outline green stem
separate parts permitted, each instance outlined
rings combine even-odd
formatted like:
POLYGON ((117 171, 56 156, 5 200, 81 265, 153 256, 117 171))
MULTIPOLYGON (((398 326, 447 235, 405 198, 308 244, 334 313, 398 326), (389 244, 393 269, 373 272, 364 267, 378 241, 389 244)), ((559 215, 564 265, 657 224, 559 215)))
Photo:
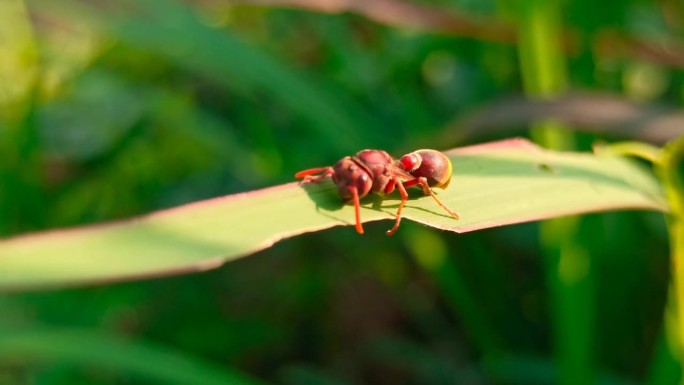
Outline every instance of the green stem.
POLYGON ((670 208, 670 213, 668 217, 668 231, 670 239, 672 272, 672 279, 674 291, 674 302, 671 297, 668 306, 676 308, 676 330, 669 333, 668 338, 676 338, 674 345, 676 354, 679 358, 680 366, 684 368, 684 181, 682 177, 684 170, 684 135, 667 145, 663 151, 658 167, 670 208))
POLYGON ((635 156, 652 162, 655 166, 664 186, 670 212, 667 221, 671 250, 672 280, 665 313, 663 335, 659 342, 648 377, 645 383, 651 385, 680 382, 681 376, 681 369, 684 365, 684 298, 684 182, 681 175, 684 170, 684 135, 680 138, 671 142, 663 149, 641 142, 627 142, 615 143, 604 146, 598 146, 594 149, 597 154, 606 155, 635 156))
MULTIPOLYGON (((596 378, 593 366, 594 308, 594 288, 592 276, 592 260, 590 254, 578 240, 579 217, 553 219, 542 223, 540 229, 540 241, 544 250, 547 280, 551 297, 555 356, 558 367, 556 383, 570 385, 594 383, 596 378)), ((542 99, 554 96, 564 91, 567 84, 567 75, 562 48, 561 2, 553 0, 523 0, 521 4, 519 46, 522 71, 525 88, 528 96, 542 99)), ((544 147, 564 150, 574 148, 575 140, 574 135, 557 122, 545 121, 532 127, 531 136, 544 147)))
POLYGON ((411 250, 418 265, 428 273, 437 284, 457 314, 471 338, 484 357, 491 359, 499 356, 503 350, 503 344, 497 332, 484 312, 483 303, 474 296, 469 289, 465 278, 455 262, 449 255, 448 247, 444 240, 432 232, 417 229, 409 233, 407 247, 411 250))

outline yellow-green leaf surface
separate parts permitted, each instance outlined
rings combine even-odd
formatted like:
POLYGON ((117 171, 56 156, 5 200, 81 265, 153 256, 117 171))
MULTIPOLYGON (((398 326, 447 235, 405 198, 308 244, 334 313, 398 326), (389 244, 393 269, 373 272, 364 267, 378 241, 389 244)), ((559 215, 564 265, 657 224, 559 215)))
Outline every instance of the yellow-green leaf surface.
MULTIPOLYGON (((36 288, 151 277, 209 269, 265 248, 284 238, 341 225, 354 225, 353 207, 342 203, 332 182, 326 181, 303 184, 297 182, 194 203, 126 221, 81 228, 26 235, 0 241, 0 289, 36 288)), ((461 215, 460 221, 451 217, 418 189, 414 189, 404 211, 405 218, 441 229, 462 232, 553 217, 606 210, 639 209, 667 211, 661 187, 649 171, 627 159, 583 153, 563 153, 544 150, 521 138, 456 149, 447 152, 455 166, 451 186, 438 192, 442 201, 461 215)), ((396 192, 386 197, 372 196, 363 199, 361 214, 363 222, 384 219, 392 219, 400 200, 396 192)), ((386 236, 384 232, 359 234, 359 242, 386 236)), ((400 227, 395 236, 402 236, 400 227)), ((320 165, 301 165, 305 168, 320 165)))

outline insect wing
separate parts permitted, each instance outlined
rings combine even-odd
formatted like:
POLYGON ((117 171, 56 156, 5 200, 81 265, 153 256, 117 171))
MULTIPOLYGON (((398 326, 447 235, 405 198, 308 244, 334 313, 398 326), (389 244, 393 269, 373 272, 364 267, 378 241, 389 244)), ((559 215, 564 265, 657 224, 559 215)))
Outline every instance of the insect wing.
POLYGON ((415 179, 415 176, 412 175, 405 171, 400 165, 395 162, 395 163, 392 164, 387 166, 387 170, 389 174, 390 177, 396 177, 403 182, 409 181, 415 179))

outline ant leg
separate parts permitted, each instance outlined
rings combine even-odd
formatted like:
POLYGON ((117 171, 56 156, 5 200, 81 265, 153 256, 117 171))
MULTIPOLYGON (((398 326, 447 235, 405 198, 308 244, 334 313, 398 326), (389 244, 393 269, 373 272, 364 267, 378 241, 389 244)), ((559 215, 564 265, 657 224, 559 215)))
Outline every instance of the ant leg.
POLYGON ((304 178, 303 182, 312 182, 320 180, 328 176, 333 175, 334 171, 332 167, 320 167, 318 168, 314 168, 301 171, 295 174, 295 178, 304 178), (320 173, 322 175, 313 175, 320 173))
POLYGON ((429 186, 425 177, 421 177, 416 179, 419 181, 411 184, 412 185, 417 185, 421 186, 425 195, 430 195, 435 200, 437 204, 441 207, 456 219, 460 219, 459 215, 446 206, 434 193, 432 189, 429 186))
POLYGON ((359 234, 363 234, 364 232, 361 222, 360 217, 360 201, 358 193, 356 186, 348 186, 349 191, 352 195, 352 199, 354 206, 355 211, 355 215, 356 229, 359 234))
POLYGON ((395 176, 390 182, 393 188, 396 184, 396 187, 400 194, 402 199, 399 206, 398 210, 396 214, 396 219, 393 228, 387 231, 387 235, 391 235, 395 233, 398 228, 400 224, 401 219, 401 215, 404 205, 408 198, 408 194, 402 183, 395 176))

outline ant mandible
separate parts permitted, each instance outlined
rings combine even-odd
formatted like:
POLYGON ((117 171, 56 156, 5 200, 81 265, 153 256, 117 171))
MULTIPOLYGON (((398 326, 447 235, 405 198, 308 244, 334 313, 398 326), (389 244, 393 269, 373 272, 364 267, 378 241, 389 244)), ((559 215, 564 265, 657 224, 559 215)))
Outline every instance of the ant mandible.
POLYGON ((295 174, 295 178, 304 178, 304 182, 313 182, 331 176, 343 200, 353 202, 355 210, 356 229, 359 234, 364 233, 360 218, 360 199, 370 193, 387 194, 393 192, 395 188, 400 192, 401 199, 393 228, 387 231, 387 235, 392 235, 399 227, 403 208, 408 197, 405 187, 418 186, 422 188, 425 195, 430 195, 438 205, 455 218, 459 220, 459 215, 439 200, 432 188, 446 188, 451 181, 452 166, 448 157, 439 151, 428 149, 421 149, 403 156, 398 160, 391 157, 386 151, 368 149, 360 151, 354 156, 346 156, 331 167, 321 167, 304 170, 295 174))

